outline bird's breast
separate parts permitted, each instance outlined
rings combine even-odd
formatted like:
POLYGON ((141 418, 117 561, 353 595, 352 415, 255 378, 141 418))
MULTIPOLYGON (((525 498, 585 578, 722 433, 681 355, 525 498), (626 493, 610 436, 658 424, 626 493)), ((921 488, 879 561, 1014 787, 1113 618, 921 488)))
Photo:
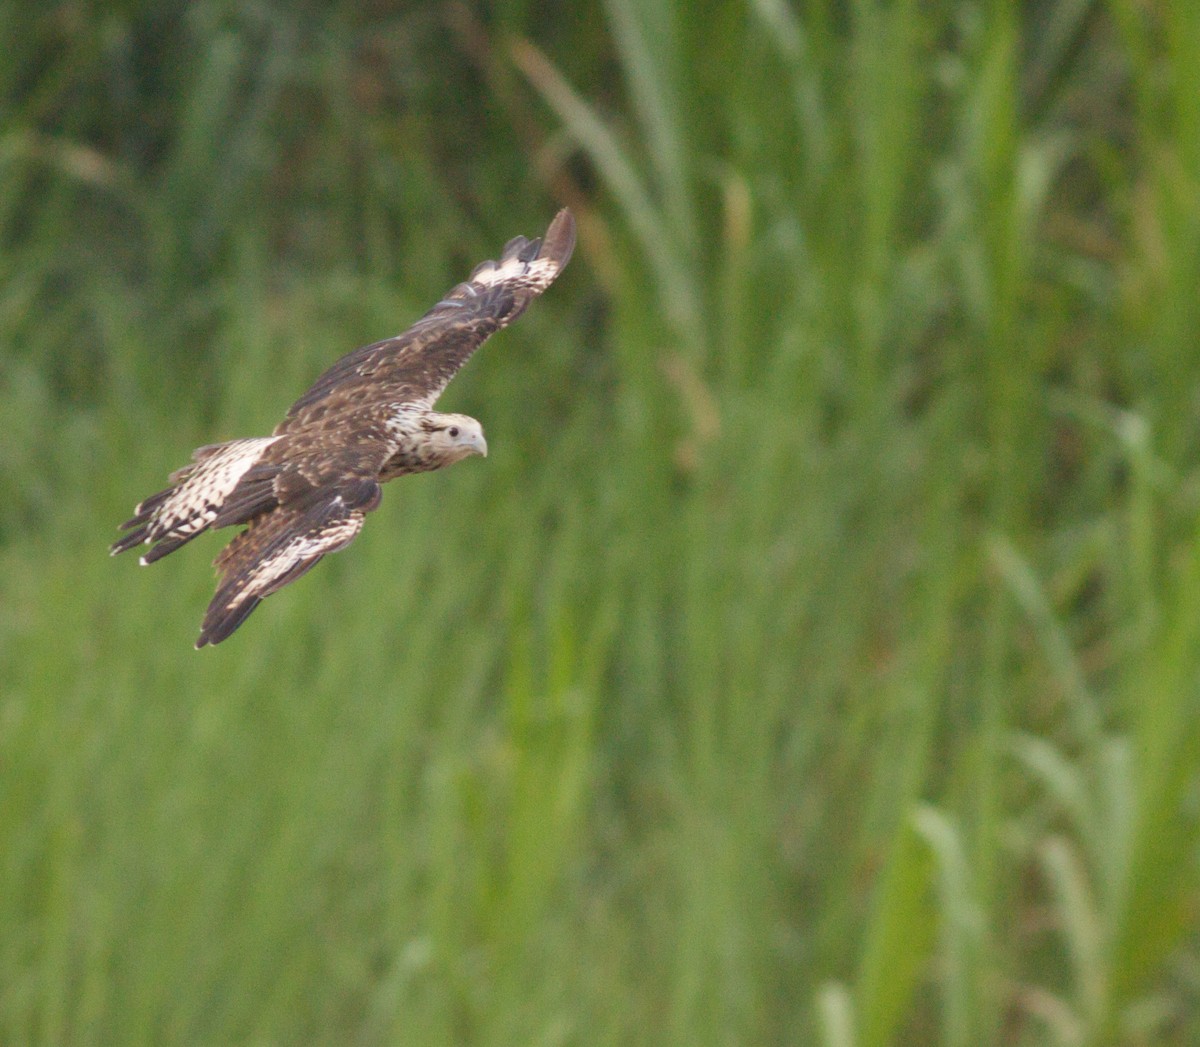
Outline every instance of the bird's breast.
POLYGON ((434 459, 429 435, 424 424, 428 411, 413 408, 409 405, 398 405, 388 418, 388 430, 393 446, 392 454, 381 469, 380 480, 384 481, 411 473, 425 471, 436 468, 438 463, 434 459))

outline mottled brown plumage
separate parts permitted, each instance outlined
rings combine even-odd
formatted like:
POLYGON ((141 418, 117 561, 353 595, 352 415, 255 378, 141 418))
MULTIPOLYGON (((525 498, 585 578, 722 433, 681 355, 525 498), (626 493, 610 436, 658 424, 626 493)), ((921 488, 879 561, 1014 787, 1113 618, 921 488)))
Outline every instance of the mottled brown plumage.
POLYGON ((141 502, 121 528, 127 532, 110 548, 113 555, 146 543, 142 564, 153 563, 205 531, 227 526, 247 525, 215 560, 221 581, 205 616, 197 648, 226 639, 264 598, 305 573, 326 554, 344 548, 360 531, 365 515, 380 503, 380 483, 406 474, 437 469, 487 449, 480 423, 466 416, 434 413, 433 405, 458 370, 490 335, 511 323, 550 285, 571 257, 576 225, 566 208, 556 216, 542 239, 514 238, 496 261, 485 262, 402 335, 355 350, 332 365, 292 407, 270 437, 241 439, 197 449, 192 463, 170 475, 171 486, 141 502))

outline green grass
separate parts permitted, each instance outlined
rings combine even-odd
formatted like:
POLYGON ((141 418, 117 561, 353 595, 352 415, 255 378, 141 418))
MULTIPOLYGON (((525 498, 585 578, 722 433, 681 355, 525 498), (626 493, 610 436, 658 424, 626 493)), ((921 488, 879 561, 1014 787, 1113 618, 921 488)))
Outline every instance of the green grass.
POLYGON ((0 1044, 467 1044, 1174 1045, 1200 1040, 1196 783, 1200 782, 1200 471, 1197 467, 1200 131, 1193 88, 1200 24, 1188 6, 1064 0, 1024 14, 1003 3, 640 2, 404 6, 397 14, 202 3, 0 13, 0 418, 0 1044), (267 431, 316 373, 352 347, 399 330, 512 235, 539 232, 562 202, 580 218, 577 259, 550 292, 471 362, 441 403, 485 422, 491 457, 394 484, 354 547, 269 601, 227 645, 193 652, 219 535, 147 569, 103 555, 119 521, 200 443, 267 431))

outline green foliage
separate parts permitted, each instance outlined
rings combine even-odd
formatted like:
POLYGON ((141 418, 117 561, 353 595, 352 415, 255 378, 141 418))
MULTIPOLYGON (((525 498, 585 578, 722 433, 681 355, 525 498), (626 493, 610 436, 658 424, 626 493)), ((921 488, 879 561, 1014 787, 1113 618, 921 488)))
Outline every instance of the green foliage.
POLYGON ((1190 1044, 1200 1039, 1197 910, 1200 624, 1195 390, 1200 182, 1200 23, 1187 4, 825 3, 758 0, 377 5, 77 3, 0 10, 0 416, 6 421, 0 472, 0 1043, 180 1043, 1041 1045, 1190 1044), (442 404, 484 420, 492 457, 394 484, 354 547, 269 601, 227 645, 191 651, 220 540, 207 537, 145 572, 103 554, 118 522, 200 443, 268 431, 293 397, 343 351, 400 329, 511 235, 539 231, 563 202, 578 212, 580 249, 563 279, 456 380, 442 404))

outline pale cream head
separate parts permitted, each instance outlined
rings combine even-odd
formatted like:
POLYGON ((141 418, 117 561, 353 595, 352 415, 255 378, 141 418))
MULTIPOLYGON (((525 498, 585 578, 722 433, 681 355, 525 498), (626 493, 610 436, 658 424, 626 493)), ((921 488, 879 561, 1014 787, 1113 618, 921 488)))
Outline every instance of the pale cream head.
POLYGON ((430 448, 434 457, 448 464, 473 455, 487 456, 488 450, 481 424, 475 419, 465 415, 453 414, 433 414, 426 424, 430 448))

